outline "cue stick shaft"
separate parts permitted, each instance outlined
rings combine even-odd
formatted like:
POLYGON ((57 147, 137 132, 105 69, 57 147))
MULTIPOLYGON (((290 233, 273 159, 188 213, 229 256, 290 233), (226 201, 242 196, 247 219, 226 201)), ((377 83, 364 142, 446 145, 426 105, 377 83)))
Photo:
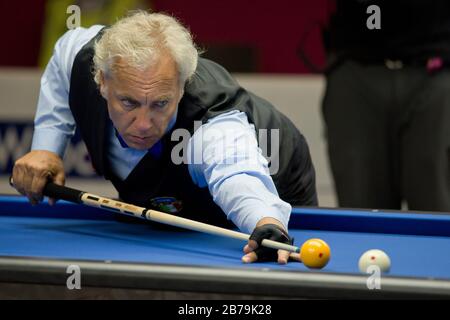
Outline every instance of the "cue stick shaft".
MULTIPOLYGON (((247 234, 223 228, 200 222, 153 210, 102 197, 88 193, 84 193, 81 197, 82 204, 83 203, 90 206, 97 207, 109 210, 128 215, 132 215, 136 217, 165 224, 195 231, 233 238, 240 240, 248 241, 250 236, 247 234)), ((297 252, 298 248, 297 247, 267 239, 264 239, 261 244, 266 247, 277 249, 281 249, 293 252, 297 252)))
MULTIPOLYGON (((250 237, 248 234, 227 229, 192 220, 134 205, 89 193, 63 186, 58 185, 52 182, 48 182, 44 188, 43 194, 48 197, 60 199, 76 203, 99 208, 123 214, 182 228, 205 233, 228 237, 240 240, 248 241, 250 237)), ((300 252, 300 248, 295 246, 267 239, 265 239, 260 243, 265 247, 284 250, 292 252, 300 252)), ((13 185, 12 177, 9 184, 13 185)))

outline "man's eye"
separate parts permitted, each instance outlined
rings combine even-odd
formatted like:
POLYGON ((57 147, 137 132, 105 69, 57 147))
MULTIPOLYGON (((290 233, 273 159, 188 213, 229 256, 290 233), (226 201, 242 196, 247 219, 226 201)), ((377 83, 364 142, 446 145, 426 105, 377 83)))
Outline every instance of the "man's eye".
POLYGON ((122 99, 121 101, 122 105, 128 109, 131 109, 135 107, 136 105, 135 103, 127 99, 122 99))
POLYGON ((169 102, 168 100, 160 100, 162 101, 158 101, 153 104, 156 108, 160 108, 161 109, 165 107, 169 102))

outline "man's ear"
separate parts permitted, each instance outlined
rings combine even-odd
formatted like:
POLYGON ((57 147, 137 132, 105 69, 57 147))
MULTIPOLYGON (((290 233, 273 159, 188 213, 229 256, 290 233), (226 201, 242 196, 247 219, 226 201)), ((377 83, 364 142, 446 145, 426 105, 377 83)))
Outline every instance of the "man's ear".
POLYGON ((183 97, 184 93, 184 88, 183 86, 180 90, 180 94, 179 99, 180 101, 183 97))
POLYGON ((107 99, 107 88, 105 80, 105 76, 103 72, 101 70, 100 72, 99 85, 99 89, 101 94, 104 99, 107 99))

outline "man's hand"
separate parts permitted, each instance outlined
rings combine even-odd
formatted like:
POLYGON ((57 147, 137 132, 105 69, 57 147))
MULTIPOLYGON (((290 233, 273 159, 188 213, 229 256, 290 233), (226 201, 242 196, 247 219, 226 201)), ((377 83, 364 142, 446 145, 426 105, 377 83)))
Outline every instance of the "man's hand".
MULTIPOLYGON (((52 180, 55 184, 64 185, 65 181, 65 176, 62 159, 56 154, 50 151, 36 150, 28 153, 16 161, 13 170, 13 183, 18 192, 28 197, 30 203, 34 205, 39 203, 43 198, 43 190, 48 180, 52 180)), ((55 199, 49 199, 50 206, 55 203, 55 199)))
POLYGON ((271 218, 263 218, 258 223, 250 238, 249 242, 244 248, 245 255, 241 258, 244 263, 251 263, 257 261, 265 261, 276 260, 281 264, 286 264, 290 258, 297 261, 300 261, 300 257, 298 253, 291 253, 287 251, 268 248, 266 248, 260 245, 263 239, 268 239, 284 243, 289 243, 290 245, 292 241, 282 224, 278 220, 271 218))

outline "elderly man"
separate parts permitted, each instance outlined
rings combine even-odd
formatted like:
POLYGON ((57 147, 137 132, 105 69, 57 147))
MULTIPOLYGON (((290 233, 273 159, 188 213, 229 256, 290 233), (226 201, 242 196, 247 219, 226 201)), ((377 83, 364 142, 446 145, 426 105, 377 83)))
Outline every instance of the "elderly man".
POLYGON ((78 126, 97 173, 110 180, 118 191, 121 200, 143 206, 167 211, 184 217, 218 225, 231 225, 230 220, 241 230, 252 234, 251 239, 244 249, 243 262, 250 262, 277 259, 279 263, 287 263, 290 253, 261 247, 260 242, 266 238, 287 243, 291 242, 287 228, 292 205, 317 205, 314 170, 305 139, 290 121, 266 101, 241 88, 221 66, 205 59, 201 59, 188 31, 171 16, 140 11, 119 21, 110 27, 94 26, 88 29, 79 28, 68 32, 57 42, 54 53, 42 78, 41 89, 35 121, 32 151, 15 162, 13 173, 14 186, 34 204, 42 200, 42 191, 49 178, 58 184, 64 184, 65 178, 62 158, 68 141, 78 126), (271 177, 267 160, 261 153, 260 129, 277 131, 279 141, 270 144, 272 153, 277 153, 275 171, 271 177), (191 134, 183 150, 183 162, 175 159, 181 143, 176 137, 180 130, 191 134))

